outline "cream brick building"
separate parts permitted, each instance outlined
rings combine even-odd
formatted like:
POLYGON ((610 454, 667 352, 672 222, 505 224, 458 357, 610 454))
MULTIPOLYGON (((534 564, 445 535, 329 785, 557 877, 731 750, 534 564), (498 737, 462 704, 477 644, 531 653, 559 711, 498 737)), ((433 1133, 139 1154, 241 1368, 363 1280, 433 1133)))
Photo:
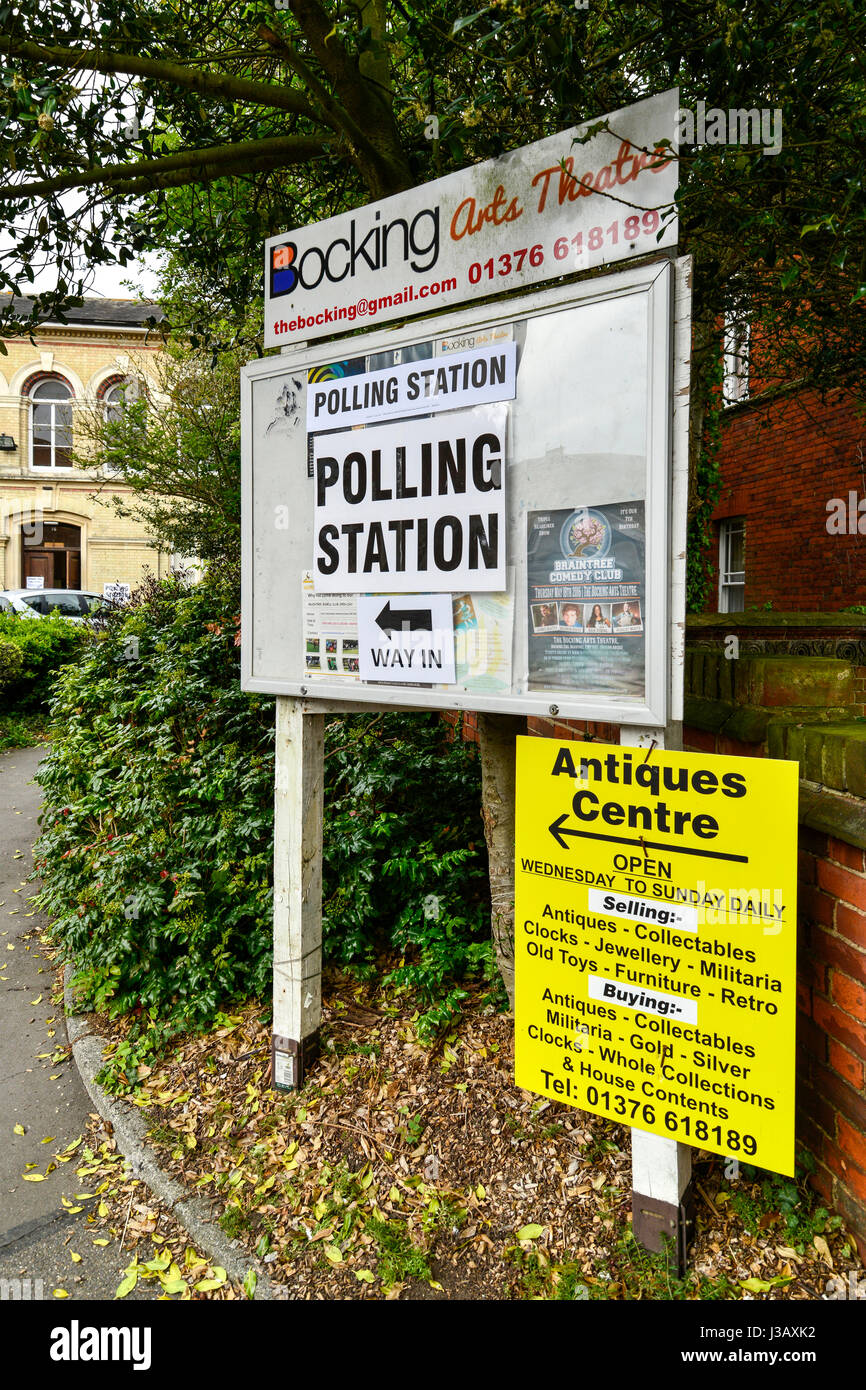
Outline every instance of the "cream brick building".
POLYGON ((146 567, 161 577, 169 571, 171 556, 158 550, 139 522, 119 517, 111 506, 111 496, 130 497, 131 492, 98 468, 86 471, 72 466, 70 452, 76 448, 76 418, 83 409, 106 408, 119 402, 127 383, 153 381, 156 356, 161 349, 160 334, 146 327, 147 318, 162 319, 160 307, 132 301, 97 299, 68 312, 68 324, 44 323, 35 335, 36 347, 27 336, 4 339, 8 355, 0 357, 0 590, 30 587, 87 589, 101 594, 104 583, 139 583, 146 567))

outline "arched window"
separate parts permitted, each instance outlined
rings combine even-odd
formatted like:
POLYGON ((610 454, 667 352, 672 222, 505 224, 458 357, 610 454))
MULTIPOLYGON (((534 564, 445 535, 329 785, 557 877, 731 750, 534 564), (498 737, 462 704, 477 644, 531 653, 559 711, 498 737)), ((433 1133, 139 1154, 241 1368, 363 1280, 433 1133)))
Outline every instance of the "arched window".
POLYGON ((125 404, 126 398, 125 383, 118 383, 108 387, 103 396, 104 412, 107 422, 116 422, 121 418, 125 404))
POLYGON ((73 393, 69 384, 60 377, 40 378, 30 389, 29 396, 32 403, 31 465, 34 469, 61 468, 72 468, 73 421, 72 406, 73 393))
MULTIPOLYGON (((103 382, 99 389, 98 395, 104 419, 107 424, 119 423, 130 404, 139 398, 140 390, 138 381, 132 378, 116 374, 103 382)), ((122 468, 116 463, 103 462, 103 470, 106 477, 116 477, 122 474, 122 468)))
POLYGON ((115 376, 110 378, 100 387, 98 395, 103 407, 105 418, 108 422, 118 421, 126 407, 139 398, 140 388, 137 380, 127 377, 115 376))

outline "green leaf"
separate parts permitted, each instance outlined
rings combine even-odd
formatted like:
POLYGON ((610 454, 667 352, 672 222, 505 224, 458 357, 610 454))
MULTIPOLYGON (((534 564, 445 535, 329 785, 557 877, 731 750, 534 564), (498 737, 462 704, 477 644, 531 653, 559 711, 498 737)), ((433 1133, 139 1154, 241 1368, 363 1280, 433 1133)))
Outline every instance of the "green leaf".
POLYGON ((455 21, 451 30, 451 36, 454 37, 464 29, 489 12, 490 7, 484 7, 484 8, 467 16, 462 17, 455 21))
POLYGON ((180 1294, 186 1291, 188 1286, 182 1278, 178 1278, 170 1279, 166 1277, 160 1280, 161 1287, 166 1294, 180 1294))
POLYGON ((165 1250, 153 1259, 139 1266, 139 1269, 150 1272, 161 1272, 166 1270, 172 1262, 172 1257, 169 1250, 165 1250))
POLYGON ((774 1287, 783 1285, 791 1281, 792 1276, 775 1276, 768 1280, 762 1280, 756 1277, 751 1277, 748 1279, 740 1281, 740 1286, 746 1291, 755 1293, 768 1291, 774 1287))
POLYGON ((136 1267, 127 1273, 116 1290, 115 1299, 122 1299, 136 1287, 138 1280, 138 1273, 136 1267))
POLYGON ((518 1230, 516 1238, 520 1241, 529 1241, 537 1239, 544 1233, 545 1227, 535 1223, 531 1223, 518 1230))

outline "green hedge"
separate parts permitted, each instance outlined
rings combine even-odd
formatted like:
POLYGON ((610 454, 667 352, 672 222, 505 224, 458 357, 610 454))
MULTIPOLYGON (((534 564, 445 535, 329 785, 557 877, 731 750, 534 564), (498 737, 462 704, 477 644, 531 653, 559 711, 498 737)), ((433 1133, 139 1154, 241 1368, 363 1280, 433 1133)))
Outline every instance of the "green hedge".
POLYGON ((84 1001, 89 1007, 148 1014, 159 1023, 192 1026, 208 1023, 222 999, 243 992, 265 993, 270 977, 273 738, 273 701, 240 692, 234 622, 226 622, 224 597, 206 586, 190 589, 174 580, 146 586, 142 601, 91 643, 79 663, 62 672, 52 710, 53 746, 38 775, 45 794, 43 833, 35 849, 45 885, 39 902, 55 919, 54 931, 76 963, 84 1001))
POLYGON ((55 677, 64 666, 77 658, 90 639, 91 633, 85 626, 56 615, 27 619, 3 612, 0 616, 0 710, 33 710, 48 706, 55 677))
POLYGON ((396 713, 376 716, 358 716, 331 727, 326 744, 323 940, 328 957, 370 971, 378 949, 397 949, 402 957, 389 973, 391 982, 415 991, 422 1007, 420 1033, 428 1035, 451 1018, 464 996, 462 983, 468 975, 492 970, 488 865, 481 818, 480 768, 475 749, 458 735, 449 743, 440 715, 396 713))
MULTIPOLYGON (((137 602, 86 645, 78 662, 62 671, 52 709, 52 747, 38 774, 46 796, 36 862, 45 884, 38 904, 54 918, 53 932, 76 965, 82 1006, 135 1015, 152 1040, 168 1031, 207 1026, 230 998, 271 993, 274 701, 240 691, 235 595, 205 583, 194 588, 173 580, 148 584, 137 602)), ((382 949, 390 952, 392 978, 417 992, 431 1030, 459 1006, 462 977, 489 963, 488 901, 477 760, 460 740, 449 744, 438 716, 371 715, 331 722, 326 741, 325 909, 324 941, 329 958, 369 973, 382 949)))

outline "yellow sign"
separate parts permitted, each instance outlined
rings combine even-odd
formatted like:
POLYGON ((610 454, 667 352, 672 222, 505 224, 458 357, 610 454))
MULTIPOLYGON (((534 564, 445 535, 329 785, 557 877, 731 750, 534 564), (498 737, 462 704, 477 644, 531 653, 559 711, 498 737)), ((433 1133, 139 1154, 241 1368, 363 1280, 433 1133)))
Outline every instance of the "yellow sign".
POLYGON ((516 904, 516 1081, 523 1088, 629 1125, 781 1173, 794 1173, 797 767, 796 763, 524 738, 517 739, 516 904))

